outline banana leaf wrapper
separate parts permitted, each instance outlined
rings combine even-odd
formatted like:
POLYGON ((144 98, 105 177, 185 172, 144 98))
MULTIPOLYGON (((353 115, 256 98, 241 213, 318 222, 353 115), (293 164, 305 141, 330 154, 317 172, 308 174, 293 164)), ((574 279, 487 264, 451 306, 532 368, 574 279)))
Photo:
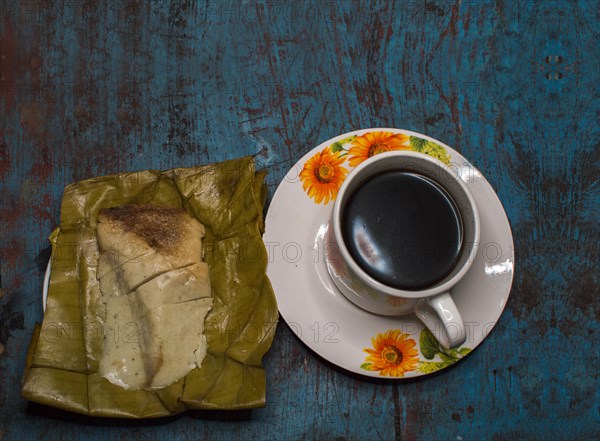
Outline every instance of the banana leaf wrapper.
MULTIPOLYGON (((266 198, 265 173, 255 171, 253 159, 249 157, 210 165, 164 171, 145 171, 94 178, 69 185, 63 195, 60 225, 50 236, 52 246, 51 271, 46 308, 43 323, 36 325, 28 352, 22 390, 23 397, 31 401, 87 415, 124 418, 150 418, 168 416, 190 409, 245 409, 265 406, 266 377, 260 361, 271 345, 278 318, 276 302, 266 271, 267 255, 262 239, 264 228, 263 209, 266 198), (205 333, 208 343, 207 354, 201 366, 167 388, 153 391, 127 391, 97 374, 104 342, 105 305, 100 301, 100 288, 95 274, 100 251, 96 238, 97 216, 100 209, 133 203, 149 203, 182 208, 206 226, 206 235, 203 240, 204 259, 210 267, 213 307, 205 321, 205 333)), ((134 324, 125 324, 119 329, 111 330, 116 337, 124 340, 138 338, 134 324)))

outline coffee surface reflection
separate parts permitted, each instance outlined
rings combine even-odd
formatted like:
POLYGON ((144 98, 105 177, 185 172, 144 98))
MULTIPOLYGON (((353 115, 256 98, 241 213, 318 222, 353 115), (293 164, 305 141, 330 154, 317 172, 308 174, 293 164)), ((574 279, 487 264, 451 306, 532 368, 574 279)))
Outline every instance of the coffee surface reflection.
POLYGON ((359 186, 350 196, 342 210, 342 237, 352 257, 365 272, 378 281, 390 287, 406 290, 419 290, 431 287, 446 277, 456 265, 460 256, 463 237, 463 227, 461 217, 454 201, 440 185, 431 179, 416 173, 397 171, 388 171, 370 178, 359 186))

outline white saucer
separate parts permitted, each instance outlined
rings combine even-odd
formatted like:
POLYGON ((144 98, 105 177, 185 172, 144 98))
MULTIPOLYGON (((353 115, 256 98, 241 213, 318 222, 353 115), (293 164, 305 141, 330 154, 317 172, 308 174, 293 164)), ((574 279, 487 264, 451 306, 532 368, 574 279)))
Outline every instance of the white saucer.
POLYGON ((50 277, 51 271, 51 261, 49 261, 46 268, 44 277, 43 286, 42 301, 43 311, 47 310, 46 309, 47 300, 49 284, 50 277))
POLYGON ((514 247, 509 223, 501 204, 493 189, 481 173, 456 151, 434 139, 417 133, 397 129, 380 128, 361 130, 341 135, 325 142, 312 150, 293 166, 280 184, 270 204, 266 219, 265 243, 269 257, 267 273, 273 286, 281 315, 302 342, 326 360, 348 371, 364 376, 395 379, 419 377, 444 369, 460 359, 483 341, 499 319, 509 297, 514 273, 514 247), (346 160, 340 165, 351 172, 348 151, 354 138, 377 132, 389 132, 413 137, 408 145, 414 150, 424 147, 428 150, 445 149, 452 167, 456 168, 469 187, 477 202, 481 218, 481 243, 477 258, 467 274, 452 291, 453 298, 462 315, 467 331, 467 340, 462 347, 452 351, 442 352, 414 314, 401 317, 387 317, 371 314, 353 305, 335 287, 329 277, 323 257, 323 239, 334 201, 318 203, 305 192, 300 175, 307 161, 325 150, 346 160), (399 354, 405 355, 401 364, 399 354))

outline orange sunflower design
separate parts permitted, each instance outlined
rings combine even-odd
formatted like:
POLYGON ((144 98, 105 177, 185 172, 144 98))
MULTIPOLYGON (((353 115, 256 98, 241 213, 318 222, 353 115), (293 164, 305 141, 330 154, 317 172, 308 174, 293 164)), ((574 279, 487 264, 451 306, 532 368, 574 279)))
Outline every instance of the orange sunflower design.
POLYGON ((372 340, 373 348, 365 348, 364 350, 368 355, 365 362, 361 366, 362 369, 373 371, 379 371, 380 376, 403 377, 406 372, 415 370, 419 361, 418 352, 415 340, 408 338, 409 334, 402 333, 400 330, 389 330, 382 334, 378 334, 372 340))
POLYGON ((327 204, 330 200, 334 200, 348 172, 346 168, 342 167, 345 158, 336 153, 332 152, 331 147, 327 147, 322 151, 317 153, 306 162, 299 176, 304 189, 310 197, 314 199, 316 203, 322 203, 327 204))
POLYGON ((353 141, 348 153, 350 155, 349 164, 351 167, 355 167, 370 157, 383 152, 398 150, 406 150, 411 149, 409 142, 409 136, 400 133, 384 132, 368 132, 361 136, 356 137, 353 141))

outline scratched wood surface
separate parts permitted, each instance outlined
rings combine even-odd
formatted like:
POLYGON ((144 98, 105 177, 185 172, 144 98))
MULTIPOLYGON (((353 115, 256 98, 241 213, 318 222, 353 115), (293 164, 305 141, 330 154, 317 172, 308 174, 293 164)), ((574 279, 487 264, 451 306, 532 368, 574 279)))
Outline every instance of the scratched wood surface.
POLYGON ((1 264, 0 325, 0 439, 207 439, 430 440, 597 439, 600 435, 598 242, 600 69, 599 4, 595 1, 373 1, 250 1, 169 1, 0 0, 0 110, 0 241, 1 264), (204 413, 151 422, 94 421, 27 404, 19 395, 26 350, 35 322, 42 320, 41 291, 43 273, 49 254, 47 236, 57 224, 62 187, 73 181, 119 171, 197 165, 256 153, 259 163, 269 169, 270 195, 290 167, 312 147, 340 133, 363 127, 400 127, 432 135, 457 149, 484 173, 500 197, 512 225, 517 255, 516 279, 508 305, 494 332, 468 359, 440 375, 409 383, 368 382, 348 375, 317 358, 301 344, 282 321, 267 359, 267 408, 241 413, 204 413))

